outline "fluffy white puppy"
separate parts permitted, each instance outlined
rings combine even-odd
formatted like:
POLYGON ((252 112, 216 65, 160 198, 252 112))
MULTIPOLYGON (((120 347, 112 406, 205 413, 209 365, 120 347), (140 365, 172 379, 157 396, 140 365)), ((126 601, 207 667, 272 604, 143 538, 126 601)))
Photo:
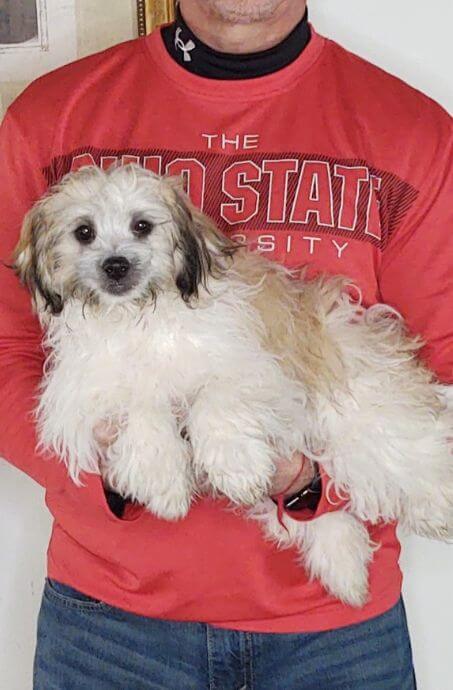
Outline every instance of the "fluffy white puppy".
POLYGON ((296 280, 283 268, 234 245, 194 208, 174 183, 133 165, 104 172, 92 166, 66 177, 28 213, 15 256, 15 270, 31 290, 44 330, 48 356, 37 415, 42 446, 62 456, 75 483, 80 481, 80 472, 101 472, 107 485, 165 519, 182 519, 199 487, 228 497, 234 504, 252 506, 251 515, 262 521, 267 535, 283 547, 295 546, 312 577, 320 578, 327 590, 350 605, 362 605, 367 597, 367 567, 374 549, 363 521, 400 520, 415 533, 441 538, 447 537, 453 525, 453 464, 447 439, 452 427, 450 415, 430 372, 416 359, 419 341, 407 335, 403 322, 393 310, 381 305, 366 310, 351 298, 342 279, 296 280), (276 465, 297 451, 322 465, 336 490, 349 496, 348 508, 304 524, 285 518, 286 528, 278 521, 275 506, 267 496, 276 465), (120 427, 115 441, 102 459, 93 430, 104 419, 120 427))

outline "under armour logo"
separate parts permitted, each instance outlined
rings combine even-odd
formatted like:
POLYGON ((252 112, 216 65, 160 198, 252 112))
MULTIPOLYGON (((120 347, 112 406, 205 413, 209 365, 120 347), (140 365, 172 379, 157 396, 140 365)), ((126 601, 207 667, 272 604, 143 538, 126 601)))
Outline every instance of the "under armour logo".
POLYGON ((194 42, 190 40, 186 43, 182 40, 180 36, 183 28, 178 28, 175 35, 175 45, 176 49, 180 49, 183 53, 183 58, 186 63, 192 60, 190 53, 196 46, 194 42))

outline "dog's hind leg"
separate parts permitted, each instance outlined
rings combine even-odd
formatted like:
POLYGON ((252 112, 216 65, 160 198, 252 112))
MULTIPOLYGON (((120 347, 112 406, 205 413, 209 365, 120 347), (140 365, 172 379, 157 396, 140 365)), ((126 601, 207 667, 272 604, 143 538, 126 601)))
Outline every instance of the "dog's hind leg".
POLYGON ((344 511, 339 511, 325 514, 305 525, 303 541, 298 546, 303 561, 312 578, 319 579, 328 592, 350 606, 359 607, 366 603, 368 595, 368 565, 372 559, 374 547, 372 543, 366 526, 352 515, 344 511))
POLYGON ((296 548, 301 565, 307 570, 311 578, 319 580, 328 592, 349 606, 360 607, 366 603, 368 594, 368 566, 373 556, 374 546, 371 541, 368 531, 364 524, 346 511, 338 511, 325 514, 311 521, 301 522, 292 519, 285 513, 282 518, 283 526, 279 521, 276 507, 269 498, 250 511, 250 516, 260 521, 266 535, 281 548, 296 548))

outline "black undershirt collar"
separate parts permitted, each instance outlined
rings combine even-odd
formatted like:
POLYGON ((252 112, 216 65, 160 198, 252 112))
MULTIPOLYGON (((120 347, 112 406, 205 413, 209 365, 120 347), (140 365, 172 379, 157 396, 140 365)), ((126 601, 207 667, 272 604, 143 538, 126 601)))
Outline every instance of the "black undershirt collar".
POLYGON ((287 66, 299 56, 307 45, 310 39, 310 27, 308 21, 308 11, 292 31, 281 43, 267 50, 253 53, 235 54, 225 53, 217 51, 200 41, 187 25, 178 6, 175 21, 161 29, 162 38, 168 52, 176 62, 190 72, 199 76, 214 79, 224 80, 251 79, 273 73, 287 66))

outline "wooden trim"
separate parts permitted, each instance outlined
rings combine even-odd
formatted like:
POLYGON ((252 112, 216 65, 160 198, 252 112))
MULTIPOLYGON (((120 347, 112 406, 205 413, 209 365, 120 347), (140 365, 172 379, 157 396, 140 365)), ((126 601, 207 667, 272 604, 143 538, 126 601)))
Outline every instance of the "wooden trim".
POLYGON ((174 8, 175 4, 174 0, 137 0, 138 31, 140 36, 144 36, 154 30, 158 26, 170 22, 174 19, 174 8))

